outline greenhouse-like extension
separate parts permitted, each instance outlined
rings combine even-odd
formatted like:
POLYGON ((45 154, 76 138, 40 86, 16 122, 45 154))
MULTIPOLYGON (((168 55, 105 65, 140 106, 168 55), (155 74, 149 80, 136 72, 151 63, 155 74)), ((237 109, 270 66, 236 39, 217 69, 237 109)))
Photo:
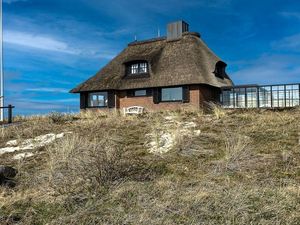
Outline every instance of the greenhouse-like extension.
POLYGON ((285 108, 299 106, 299 102, 300 94, 299 90, 300 88, 300 84, 285 84, 283 85, 266 85, 262 86, 256 85, 245 85, 230 87, 223 87, 220 99, 221 103, 224 108, 285 108))

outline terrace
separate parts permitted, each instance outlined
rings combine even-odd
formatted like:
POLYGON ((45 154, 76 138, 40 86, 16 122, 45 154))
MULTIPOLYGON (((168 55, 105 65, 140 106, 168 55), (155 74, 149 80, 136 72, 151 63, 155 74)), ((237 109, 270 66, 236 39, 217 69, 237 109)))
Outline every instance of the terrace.
POLYGON ((287 108, 292 107, 299 106, 300 92, 299 93, 300 84, 283 84, 281 85, 265 85, 261 86, 257 85, 244 85, 229 87, 223 87, 222 92, 220 98, 221 105, 225 108, 287 108))

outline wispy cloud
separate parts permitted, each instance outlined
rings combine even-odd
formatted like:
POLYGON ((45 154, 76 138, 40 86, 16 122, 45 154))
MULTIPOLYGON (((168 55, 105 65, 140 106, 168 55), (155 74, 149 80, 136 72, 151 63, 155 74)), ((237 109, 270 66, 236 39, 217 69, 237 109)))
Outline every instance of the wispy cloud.
POLYGON ((279 15, 280 15, 287 18, 295 18, 300 20, 300 12, 280 12, 279 15))
POLYGON ((300 32, 299 34, 291 35, 293 36, 288 36, 278 41, 275 41, 271 44, 274 49, 286 50, 294 52, 300 52, 300 32))
POLYGON ((73 54, 77 54, 81 53, 77 50, 70 48, 67 43, 55 39, 55 38, 44 36, 37 35, 29 33, 10 30, 6 30, 4 34, 4 42, 16 45, 43 50, 59 52, 73 54))
POLYGON ((299 79, 300 71, 300 66, 298 56, 279 54, 265 54, 257 59, 248 61, 239 61, 235 63, 240 67, 237 71, 230 74, 232 79, 238 84, 254 84, 252 83, 264 84, 292 83, 299 79))
MULTIPOLYGON (((58 38, 49 36, 38 35, 34 33, 25 32, 10 30, 6 30, 4 33, 4 42, 13 45, 17 47, 20 46, 25 48, 34 49, 42 51, 47 51, 59 53, 69 54, 79 56, 98 58, 109 59, 113 58, 117 51, 109 49, 114 47, 107 45, 103 44, 102 47, 100 44, 96 45, 86 44, 84 47, 84 43, 80 43, 80 47, 79 42, 75 43, 74 41, 70 41, 71 45, 66 41, 59 40, 58 38), (72 46, 76 45, 79 46, 76 48, 72 46)), ((17 49, 20 50, 20 48, 17 49)))
POLYGON ((25 89, 25 91, 36 92, 46 92, 61 93, 68 93, 69 90, 68 89, 60 88, 27 88, 29 89, 25 89))
POLYGON ((16 2, 23 2, 28 0, 3 0, 4 3, 6 3, 10 4, 16 2))

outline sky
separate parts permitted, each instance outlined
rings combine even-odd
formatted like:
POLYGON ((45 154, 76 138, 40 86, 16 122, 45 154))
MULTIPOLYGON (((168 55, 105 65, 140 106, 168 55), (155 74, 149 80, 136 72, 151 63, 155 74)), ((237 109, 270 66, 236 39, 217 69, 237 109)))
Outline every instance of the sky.
POLYGON ((76 112, 79 108, 79 96, 75 94, 70 94, 69 90, 93 75, 136 38, 140 40, 157 37, 158 30, 165 36, 167 23, 179 20, 184 20, 190 24, 190 31, 197 31, 210 48, 224 61, 228 64, 227 71, 235 84, 267 84, 300 83, 300 1, 296 0, 167 0, 60 0, 3 0, 4 48, 5 103, 16 105, 15 113, 24 115, 49 113, 54 111, 63 112, 76 112))

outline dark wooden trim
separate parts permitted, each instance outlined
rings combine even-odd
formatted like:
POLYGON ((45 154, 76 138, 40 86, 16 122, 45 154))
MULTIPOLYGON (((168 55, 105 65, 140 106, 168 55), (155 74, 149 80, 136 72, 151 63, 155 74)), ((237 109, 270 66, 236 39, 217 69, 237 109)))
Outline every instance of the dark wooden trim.
POLYGON ((161 96, 160 92, 161 94, 160 88, 153 88, 153 103, 155 104, 159 104, 161 97, 159 96, 161 96))
POLYGON ((187 103, 190 102, 190 90, 189 86, 183 86, 182 89, 182 101, 183 103, 187 103))
POLYGON ((110 108, 115 108, 116 104, 115 103, 115 91, 109 91, 107 95, 107 102, 108 100, 107 105, 107 107, 110 108))
POLYGON ((86 109, 88 105, 87 102, 88 102, 87 97, 88 99, 88 93, 86 92, 81 92, 80 95, 80 109, 86 109))

